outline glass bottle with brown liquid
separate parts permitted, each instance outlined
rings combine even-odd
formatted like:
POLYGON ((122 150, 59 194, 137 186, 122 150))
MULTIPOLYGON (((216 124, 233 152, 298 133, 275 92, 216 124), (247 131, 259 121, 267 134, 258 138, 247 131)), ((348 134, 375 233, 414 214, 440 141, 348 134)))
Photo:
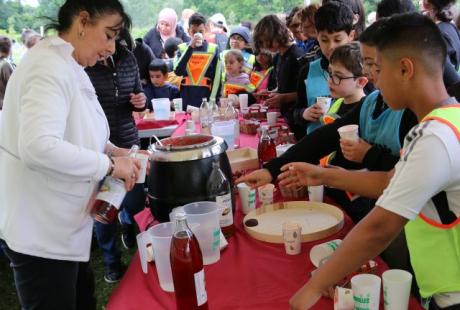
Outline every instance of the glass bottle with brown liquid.
POLYGON ((213 161, 213 168, 210 176, 207 183, 207 194, 210 200, 214 201, 223 208, 221 212, 219 212, 220 216, 219 217, 220 226, 223 234, 227 238, 231 237, 235 233, 235 228, 233 220, 232 204, 231 193, 231 188, 230 183, 220 168, 219 160, 213 161))
POLYGON ((203 257, 197 240, 188 226, 185 213, 179 211, 175 216, 175 229, 171 243, 170 256, 171 267, 175 293, 177 310, 208 310, 207 295, 205 287, 203 263, 203 257))

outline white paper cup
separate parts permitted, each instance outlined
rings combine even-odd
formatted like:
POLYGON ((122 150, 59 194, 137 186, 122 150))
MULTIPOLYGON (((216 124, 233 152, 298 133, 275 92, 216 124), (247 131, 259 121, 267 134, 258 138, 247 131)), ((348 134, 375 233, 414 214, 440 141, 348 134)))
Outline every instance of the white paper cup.
POLYGON ((301 227, 298 223, 290 221, 282 223, 283 238, 285 246, 286 254, 291 255, 297 255, 301 253, 301 227))
POLYGON ((339 134, 342 139, 347 140, 355 141, 355 142, 359 141, 359 126, 355 124, 351 125, 349 125, 343 126, 337 129, 337 130, 339 134))
POLYGON ((240 199, 242 208, 242 213, 247 214, 253 210, 255 210, 256 198, 256 190, 251 188, 244 183, 241 183, 237 185, 237 186, 240 199))
POLYGON ((343 241, 341 239, 337 239, 330 241, 320 244, 316 245, 310 249, 310 259, 313 264, 315 267, 319 267, 321 265, 331 256, 341 243, 343 241))
POLYGON ((197 46, 195 47, 200 47, 204 44, 203 43, 204 38, 202 33, 198 32, 194 34, 194 38, 198 39, 197 40, 195 45, 197 46))
POLYGON ((308 191, 309 201, 319 202, 323 202, 323 198, 324 186, 322 185, 318 185, 320 186, 308 186, 308 191))
POLYGON ((352 277, 351 282, 353 294, 353 298, 355 303, 355 309, 379 310, 380 293, 381 281, 380 277, 372 274, 360 274, 352 277))
POLYGON ((248 94, 239 94, 239 101, 241 110, 243 108, 247 108, 248 106, 248 94))
POLYGON ((196 127, 195 126, 195 122, 192 120, 187 120, 186 123, 186 130, 188 130, 195 131, 196 127))
POLYGON ((178 112, 183 112, 183 103, 182 98, 175 98, 174 100, 173 98, 173 103, 175 111, 178 112))
POLYGON ((267 112, 267 123, 271 125, 276 124, 277 122, 277 112, 267 112))
POLYGON ((385 310, 393 310, 408 309, 408 305, 409 301, 411 285, 412 281, 412 274, 406 271, 397 269, 391 269, 393 270, 388 270, 383 273, 382 276, 383 281, 384 303, 385 310))
POLYGON ((353 294, 351 289, 344 288, 342 287, 336 286, 335 290, 334 299, 334 310, 352 310, 356 307, 355 306, 353 299, 353 294))
POLYGON ((272 184, 266 184, 266 185, 259 187, 258 186, 258 190, 259 200, 262 205, 266 205, 274 203, 273 202, 274 185, 272 184))
POLYGON ((324 115, 325 114, 328 112, 328 111, 330 107, 332 98, 328 97, 317 97, 316 99, 316 103, 320 105, 322 109, 324 115))
POLYGON ((147 165, 149 157, 147 154, 141 153, 136 153, 136 159, 139 159, 141 166, 139 172, 138 178, 136 182, 136 183, 140 184, 145 183, 146 173, 147 165))

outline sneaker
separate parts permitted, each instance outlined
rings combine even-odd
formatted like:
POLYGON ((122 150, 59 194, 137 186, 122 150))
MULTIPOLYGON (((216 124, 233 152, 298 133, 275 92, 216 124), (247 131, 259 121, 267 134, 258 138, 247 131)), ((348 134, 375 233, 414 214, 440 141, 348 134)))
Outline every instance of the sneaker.
POLYGON ((110 283, 115 283, 119 282, 122 276, 122 273, 120 268, 118 267, 106 267, 104 277, 105 282, 110 283))
POLYGON ((122 223, 121 218, 121 213, 118 214, 118 219, 121 225, 121 241, 125 249, 131 249, 135 247, 136 243, 136 238, 135 229, 133 224, 126 224, 122 223))

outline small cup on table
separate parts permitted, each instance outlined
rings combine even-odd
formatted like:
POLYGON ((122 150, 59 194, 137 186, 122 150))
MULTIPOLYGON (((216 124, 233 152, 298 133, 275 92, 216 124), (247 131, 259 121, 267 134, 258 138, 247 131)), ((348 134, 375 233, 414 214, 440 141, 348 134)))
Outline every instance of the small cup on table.
POLYGON ((259 202, 260 202, 262 206, 268 205, 273 203, 273 199, 274 191, 275 186, 272 184, 268 184, 258 187, 259 202))
POLYGON ((302 240, 301 231, 301 227, 297 222, 287 221, 282 224, 282 231, 286 254, 291 255, 297 255, 301 253, 301 238, 302 240))
POLYGON ((408 309, 408 306, 410 294, 412 279, 412 274, 406 271, 397 269, 386 270, 382 275, 383 283, 384 300, 384 304, 385 310, 389 310, 408 309))
POLYGON ((381 281, 380 277, 372 274, 360 274, 352 277, 351 282, 353 294, 353 298, 355 302, 355 309, 360 309, 379 310, 380 295, 381 281))
POLYGON ((253 210, 255 210, 256 200, 256 191, 255 189, 251 189, 249 186, 244 183, 241 183, 237 185, 239 195, 241 203, 242 211, 245 214, 247 214, 253 210))

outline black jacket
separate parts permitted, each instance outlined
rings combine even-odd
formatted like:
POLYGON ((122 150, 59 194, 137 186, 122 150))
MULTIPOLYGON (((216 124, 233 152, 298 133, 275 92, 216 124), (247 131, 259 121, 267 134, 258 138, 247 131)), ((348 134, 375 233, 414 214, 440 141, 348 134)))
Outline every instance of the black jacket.
POLYGON ((130 93, 138 93, 143 91, 141 85, 139 77, 139 73, 136 60, 133 54, 124 47, 117 45, 117 51, 115 55, 108 60, 109 67, 99 62, 94 66, 85 69, 90 78, 95 89, 100 103, 107 117, 110 129, 110 141, 118 147, 129 148, 134 144, 139 144, 138 132, 132 114, 133 111, 139 111, 134 108, 130 101, 130 93))
POLYGON ((149 66, 151 62, 155 57, 150 47, 147 44, 146 45, 140 37, 135 40, 136 44, 133 53, 136 58, 138 64, 140 77, 141 81, 143 85, 150 84, 149 70, 149 66))
MULTIPOLYGON (((161 58, 161 55, 164 50, 161 37, 156 25, 144 36, 144 42, 150 47, 154 54, 157 58, 161 58)), ((184 42, 188 42, 191 40, 180 25, 176 25, 176 37, 180 39, 184 42)))

